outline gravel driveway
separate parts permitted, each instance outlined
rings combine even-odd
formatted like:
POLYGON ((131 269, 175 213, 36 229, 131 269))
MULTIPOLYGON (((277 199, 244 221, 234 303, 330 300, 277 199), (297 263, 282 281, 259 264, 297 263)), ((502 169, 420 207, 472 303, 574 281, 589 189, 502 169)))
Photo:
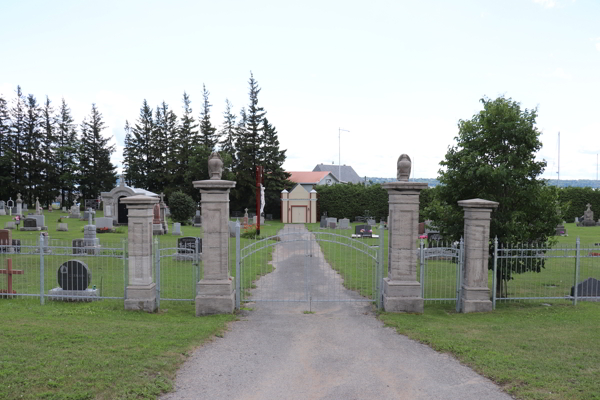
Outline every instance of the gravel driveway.
MULTIPOLYGON (((196 350, 177 373, 174 392, 164 395, 161 399, 440 399, 512 399, 494 384, 456 361, 450 356, 438 353, 385 327, 375 317, 370 304, 345 302, 312 303, 313 314, 303 314, 309 308, 307 303, 257 303, 249 304, 253 311, 243 311, 239 321, 232 323, 223 338, 218 338, 196 350)), ((286 284, 279 286, 290 291, 290 271, 302 261, 301 252, 290 251, 291 244, 282 243, 275 249, 281 253, 274 260, 275 271, 259 281, 257 291, 276 288, 279 281, 286 284), (260 285, 264 278, 268 285, 260 285)), ((350 298, 355 298, 356 294, 340 287, 336 289, 350 298)), ((314 268, 322 268, 323 260, 314 264, 314 268)), ((323 278, 334 275, 324 272, 323 278)))

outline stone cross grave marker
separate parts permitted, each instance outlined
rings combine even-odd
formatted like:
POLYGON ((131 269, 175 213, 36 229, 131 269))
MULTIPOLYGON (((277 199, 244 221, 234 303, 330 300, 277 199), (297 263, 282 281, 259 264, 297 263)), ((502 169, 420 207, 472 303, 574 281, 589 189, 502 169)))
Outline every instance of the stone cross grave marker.
POLYGON ((59 286, 64 290, 86 290, 91 281, 92 275, 86 264, 78 260, 71 260, 62 264, 58 269, 57 273, 59 286))
POLYGON ((15 294, 16 294, 16 291, 12 289, 12 276, 15 275, 19 275, 24 274, 24 270, 13 270, 12 267, 12 259, 7 259, 7 269, 0 269, 0 274, 8 275, 7 276, 7 289, 2 289, 1 288, 0 293, 15 294))
POLYGON ((327 218, 325 213, 321 218, 320 221, 320 228, 327 228, 327 218))

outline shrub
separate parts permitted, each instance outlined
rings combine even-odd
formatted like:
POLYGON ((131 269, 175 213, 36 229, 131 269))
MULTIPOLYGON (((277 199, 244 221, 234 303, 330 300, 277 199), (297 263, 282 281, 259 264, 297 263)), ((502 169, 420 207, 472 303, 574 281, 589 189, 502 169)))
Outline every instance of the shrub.
POLYGON ((171 213, 171 217, 174 222, 185 223, 195 215, 196 205, 192 197, 180 191, 172 193, 169 197, 169 206, 171 213))

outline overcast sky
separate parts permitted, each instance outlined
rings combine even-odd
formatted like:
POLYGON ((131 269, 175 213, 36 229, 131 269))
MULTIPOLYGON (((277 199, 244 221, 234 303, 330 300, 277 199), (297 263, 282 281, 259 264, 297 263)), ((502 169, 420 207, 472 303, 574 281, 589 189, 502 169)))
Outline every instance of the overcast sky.
POLYGON ((212 122, 220 126, 226 97, 237 111, 248 103, 248 80, 251 70, 262 89, 258 99, 278 131, 281 145, 287 152, 286 170, 312 170, 317 163, 338 163, 338 128, 349 130, 341 134, 341 164, 352 165, 360 176, 394 177, 397 157, 403 152, 412 156, 416 178, 436 178, 439 164, 456 135, 458 119, 469 119, 482 108, 479 99, 504 95, 520 102, 524 108, 539 108, 538 127, 543 145, 538 157, 549 162, 544 177, 556 179, 558 168, 558 131, 561 135, 560 179, 596 179, 600 126, 600 1, 596 0, 314 1, 59 1, 0 0, 0 47, 0 92, 11 102, 17 85, 43 102, 47 94, 57 107, 64 96, 79 123, 96 102, 117 148, 113 161, 121 167, 125 120, 135 121, 144 98, 154 107, 164 100, 180 115, 184 90, 190 95, 196 118, 200 110, 203 83, 211 93, 212 122))

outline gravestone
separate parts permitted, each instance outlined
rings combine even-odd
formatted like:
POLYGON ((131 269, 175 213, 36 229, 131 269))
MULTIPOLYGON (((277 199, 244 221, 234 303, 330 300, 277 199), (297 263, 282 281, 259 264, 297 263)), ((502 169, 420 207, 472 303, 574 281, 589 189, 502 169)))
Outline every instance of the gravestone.
POLYGON ((577 223, 575 224, 579 223, 579 218, 577 217, 574 218, 574 223, 577 223))
POLYGON ((85 290, 91 282, 92 275, 87 265, 80 261, 76 260, 71 260, 62 264, 58 269, 57 273, 59 286, 64 290, 85 290))
POLYGON ((57 229, 55 230, 60 231, 64 231, 64 232, 68 231, 68 224, 66 223, 58 223, 57 229))
POLYGON ((58 267, 57 276, 59 287, 51 289, 48 293, 50 300, 79 301, 87 301, 98 300, 99 290, 94 288, 88 288, 91 282, 92 274, 87 265, 79 260, 69 260, 58 267))
POLYGON ((99 240, 96 236, 96 226, 94 225, 88 225, 84 226, 84 238, 85 246, 89 248, 90 247, 98 247, 99 245, 99 240))
POLYGON ((53 212, 53 209, 52 204, 49 204, 48 208, 48 212, 53 212))
POLYGON ((591 204, 588 203, 586 206, 587 208, 584 212, 583 220, 576 225, 582 227, 596 226, 596 223, 593 218, 594 213, 591 209, 591 204))
POLYGON ((361 237, 372 237, 372 230, 371 226, 367 224, 368 225, 356 225, 355 228, 355 235, 357 235, 361 237))
MULTIPOLYGON (((253 224, 256 225, 257 223, 257 217, 255 214, 253 217, 253 224)), ((264 216, 261 216, 261 225, 264 225, 265 221, 265 220, 264 216)))
POLYGON ((6 215, 6 208, 5 210, 6 205, 4 201, 2 199, 0 202, 0 215, 6 215))
POLYGON ((248 213, 248 208, 245 208, 245 212, 243 218, 243 222, 242 220, 243 225, 248 225, 248 218, 249 220, 248 213))
POLYGON ((160 217, 160 204, 156 203, 153 208, 153 210, 152 231, 153 235, 161 235, 164 233, 163 228, 160 217))
POLYGON ((62 212, 67 212, 66 206, 63 206, 62 208, 62 212))
POLYGON ((202 246, 202 239, 194 237, 183 237, 178 239, 177 244, 177 249, 176 260, 183 261, 194 261, 201 260, 202 246), (198 249, 195 247, 198 241, 198 249))
POLYGON ((350 220, 346 218, 339 220, 339 229, 349 229, 350 227, 350 220))
POLYGON ((266 217, 266 220, 272 221, 273 219, 273 215, 271 214, 266 214, 265 219, 266 217))
POLYGON ((173 226, 173 230, 172 235, 181 235, 181 223, 174 223, 173 226))
POLYGON ((231 237, 236 237, 236 221, 228 221, 229 231, 230 238, 231 237))
POLYGON ((43 214, 41 205, 40 205, 39 201, 39 197, 36 197, 35 210, 35 211, 37 215, 41 215, 43 214))
POLYGON ((110 205, 105 205, 104 208, 104 217, 112 217, 112 206, 110 205))
POLYGON ((90 221, 89 220, 94 217, 95 212, 91 210, 86 210, 88 211, 84 211, 83 218, 81 219, 90 221))
POLYGON ((0 252, 3 253, 12 253, 12 232, 11 230, 3 229, 5 230, 0 230, 0 252))
POLYGON ((375 219, 367 219, 367 224, 372 226, 376 225, 376 223, 375 219))
POLYGON ((567 234, 567 230, 564 226, 563 224, 558 224, 555 230, 555 235, 558 236, 568 236, 567 234))
POLYGON ((84 239, 73 239, 72 242, 73 254, 84 254, 85 252, 85 243, 84 239))
POLYGON ((37 226, 41 228, 41 230, 47 230, 47 226, 45 224, 45 216, 43 215, 30 215, 29 218, 32 218, 36 220, 37 224, 37 226))
POLYGON ((114 220, 112 218, 106 217, 97 217, 95 223, 97 232, 100 230, 104 230, 104 231, 113 229, 113 224, 114 220))
POLYGON ((15 229, 16 227, 15 222, 13 221, 9 221, 5 223, 4 229, 15 229))
POLYGON ((22 215, 22 203, 21 194, 19 193, 17 194, 16 207, 16 214, 18 215, 22 215))
POLYGON ((23 226, 20 231, 40 231, 41 229, 42 228, 37 226, 37 222, 36 218, 28 217, 23 220, 23 226))
MULTIPOLYGON (((202 216, 197 214, 197 215, 194 216, 193 222, 193 226, 196 227, 201 227, 202 225, 202 216)), ((198 210, 197 213, 199 212, 198 210)))
POLYGON ((337 222, 337 218, 326 218, 327 223, 327 227, 331 226, 330 225, 330 223, 335 223, 337 227, 338 220, 337 222))
MULTIPOLYGON (((600 280, 591 277, 581 282, 577 285, 578 297, 600 297, 600 280)), ((576 287, 572 286, 571 291, 571 296, 574 296, 574 291, 576 287)))
POLYGON ((81 215, 80 212, 79 208, 77 205, 73 205, 70 209, 69 216, 69 218, 74 218, 79 219, 81 215))
POLYGON ((330 221, 329 223, 328 221, 328 229, 336 229, 337 227, 337 222, 330 221))
POLYGON ((327 228, 327 220, 326 215, 324 215, 321 217, 320 224, 320 228, 327 228))
POLYGON ((22 206, 22 210, 23 212, 28 211, 28 205, 25 203, 23 203, 22 206))

